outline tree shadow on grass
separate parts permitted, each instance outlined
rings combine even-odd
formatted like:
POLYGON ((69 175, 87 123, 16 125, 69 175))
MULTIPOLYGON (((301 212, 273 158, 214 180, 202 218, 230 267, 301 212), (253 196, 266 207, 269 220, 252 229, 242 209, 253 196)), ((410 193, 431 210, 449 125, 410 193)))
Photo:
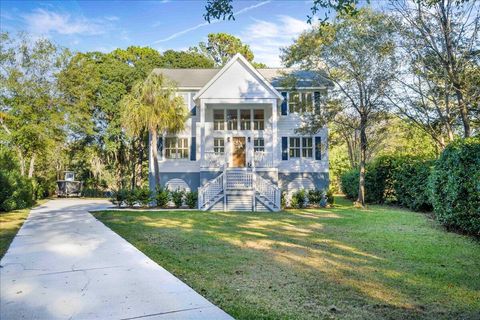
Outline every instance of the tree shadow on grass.
MULTIPOLYGON (((300 210, 292 212, 266 213, 160 212, 156 213, 104 212, 96 214, 102 221, 161 265, 185 281, 202 294, 234 316, 240 319, 276 319, 357 318, 408 319, 429 318, 433 319, 457 317, 474 318, 478 313, 479 281, 451 283, 452 279, 413 268, 399 258, 406 254, 389 252, 379 248, 374 235, 357 240, 339 221, 353 218, 338 208, 325 210, 300 210)), ((403 246, 422 245, 405 238, 403 246)))

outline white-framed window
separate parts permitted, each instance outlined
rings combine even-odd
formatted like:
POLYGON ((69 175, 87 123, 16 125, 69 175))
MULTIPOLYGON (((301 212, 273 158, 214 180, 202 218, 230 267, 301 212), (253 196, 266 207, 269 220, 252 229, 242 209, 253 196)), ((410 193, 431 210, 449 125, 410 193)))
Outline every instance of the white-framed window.
POLYGON ((256 109, 254 110, 253 111, 254 116, 253 123, 253 129, 256 130, 264 130, 264 119, 265 121, 264 110, 262 109, 256 109))
POLYGON ((294 92, 289 92, 288 97, 288 103, 289 113, 304 113, 313 111, 313 100, 314 92, 298 92, 292 91, 294 92))
POLYGON ((166 139, 165 137, 165 158, 168 159, 188 159, 189 155, 188 140, 188 138, 167 137, 166 139))
POLYGON ((249 108, 248 110, 242 109, 240 111, 240 124, 241 130, 250 130, 251 128, 251 111, 249 108))
POLYGON ((313 158, 313 146, 312 137, 303 137, 302 140, 302 157, 305 158, 313 158))
POLYGON ((225 113, 223 109, 214 109, 213 112, 214 126, 214 130, 224 130, 225 128, 225 113))
POLYGON ((227 110, 227 130, 238 130, 238 110, 236 109, 229 109, 231 110, 227 110))
POLYGON ((288 97, 288 101, 289 113, 295 113, 299 112, 300 99, 300 95, 299 92, 289 92, 288 97))
POLYGON ((289 142, 289 157, 292 158, 300 158, 301 154, 301 142, 300 137, 290 137, 289 142))
POLYGON ((214 138, 214 153, 220 155, 224 154, 225 150, 225 142, 224 138, 214 138))
POLYGON ((256 152, 258 151, 263 152, 265 150, 264 139, 265 138, 255 138, 254 141, 254 151, 256 152))

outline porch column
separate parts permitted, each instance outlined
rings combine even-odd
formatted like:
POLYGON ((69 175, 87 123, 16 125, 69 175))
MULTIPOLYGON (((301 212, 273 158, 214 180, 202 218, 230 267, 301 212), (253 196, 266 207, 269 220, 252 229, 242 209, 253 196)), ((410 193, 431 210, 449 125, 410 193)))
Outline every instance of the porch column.
POLYGON ((205 162, 205 112, 205 103, 202 98, 200 101, 200 141, 198 142, 200 145, 200 162, 202 166, 205 162))
POLYGON ((274 99, 272 103, 272 155, 272 162, 274 167, 276 167, 277 163, 278 146, 277 127, 278 116, 277 113, 277 99, 274 99))

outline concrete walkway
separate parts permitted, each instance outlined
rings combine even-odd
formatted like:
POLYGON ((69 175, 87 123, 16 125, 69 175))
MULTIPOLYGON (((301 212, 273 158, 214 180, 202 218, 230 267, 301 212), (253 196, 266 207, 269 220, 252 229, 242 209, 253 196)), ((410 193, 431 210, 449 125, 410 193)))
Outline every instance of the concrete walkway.
POLYGON ((7 253, 0 262, 0 319, 10 320, 19 319, 176 319, 233 319, 204 298, 94 218, 87 210, 106 208, 110 203, 99 200, 63 199, 50 201, 32 211, 12 243, 7 253))

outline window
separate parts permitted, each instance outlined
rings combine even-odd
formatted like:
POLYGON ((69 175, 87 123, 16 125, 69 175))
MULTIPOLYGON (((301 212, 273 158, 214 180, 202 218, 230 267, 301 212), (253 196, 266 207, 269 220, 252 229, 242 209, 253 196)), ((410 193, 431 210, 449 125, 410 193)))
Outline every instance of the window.
POLYGON ((311 92, 290 92, 289 95, 289 112, 292 113, 299 113, 312 112, 313 110, 313 93, 311 92))
POLYGON ((225 129, 224 124, 225 118, 224 114, 224 110, 213 110, 214 124, 214 130, 223 130, 225 129))
POLYGON ((240 122, 241 130, 250 130, 251 128, 251 111, 249 110, 240 110, 240 122))
POLYGON ((310 137, 303 137, 302 140, 302 157, 307 158, 312 158, 313 156, 313 147, 312 138, 310 137))
POLYGON ((225 143, 224 138, 215 138, 214 141, 214 153, 217 154, 224 154, 225 148, 225 143))
POLYGON ((167 137, 165 140, 165 157, 168 159, 186 159, 189 157, 188 140, 187 138, 183 138, 167 137))
POLYGON ((290 92, 289 95, 289 104, 288 102, 289 109, 289 113, 293 113, 298 112, 298 110, 300 102, 300 97, 298 92, 290 92))
POLYGON ((300 158, 301 153, 300 138, 296 137, 291 137, 289 140, 289 154, 290 158, 300 158))
POLYGON ((227 129, 230 130, 238 130, 238 110, 227 110, 227 129))
POLYGON ((254 151, 257 152, 257 151, 262 152, 265 150, 264 143, 264 139, 262 138, 255 138, 254 141, 254 151))
POLYGON ((302 104, 301 112, 312 112, 313 110, 313 101, 312 92, 303 92, 301 95, 301 106, 302 104))
POLYGON ((254 110, 254 130, 264 130, 264 110, 260 109, 256 110, 254 110))

